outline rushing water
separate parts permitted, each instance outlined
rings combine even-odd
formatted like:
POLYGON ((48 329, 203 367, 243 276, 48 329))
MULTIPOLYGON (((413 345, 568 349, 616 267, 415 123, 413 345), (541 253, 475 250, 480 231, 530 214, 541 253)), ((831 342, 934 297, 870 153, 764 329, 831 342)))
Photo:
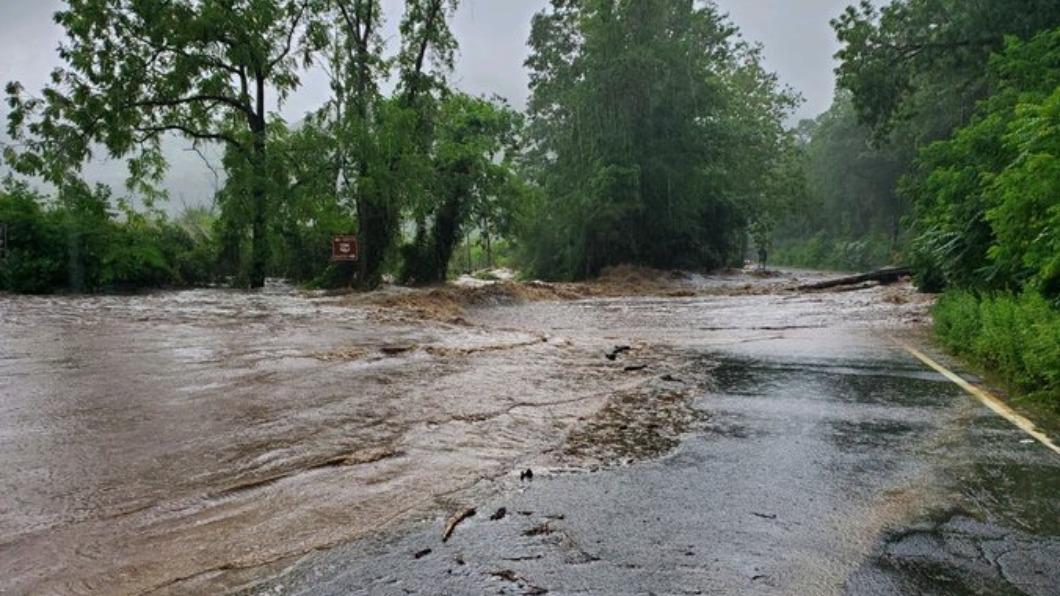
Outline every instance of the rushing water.
POLYGON ((438 322, 388 316, 371 307, 273 284, 258 294, 218 289, 99 297, 0 297, 0 592, 133 594, 192 586, 214 589, 236 584, 301 555, 374 532, 394 520, 444 504, 448 494, 501 477, 559 447, 570 436, 585 436, 584 422, 616 396, 655 374, 626 370, 602 357, 602 351, 618 342, 634 342, 634 356, 649 364, 681 358, 681 353, 783 333, 785 329, 915 319, 921 307, 897 302, 881 309, 879 292, 821 296, 776 295, 594 300, 477 309, 464 320, 438 322))

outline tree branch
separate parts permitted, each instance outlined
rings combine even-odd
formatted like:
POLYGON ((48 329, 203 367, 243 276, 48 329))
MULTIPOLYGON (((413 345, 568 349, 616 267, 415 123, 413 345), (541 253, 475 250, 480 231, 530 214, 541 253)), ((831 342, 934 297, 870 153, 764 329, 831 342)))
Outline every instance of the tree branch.
POLYGON ((415 100, 419 92, 419 80, 422 74, 426 53, 429 48, 431 40, 431 31, 434 26, 435 21, 441 9, 443 0, 434 0, 431 4, 424 25, 423 35, 418 52, 410 88, 407 90, 405 99, 409 103, 415 100))
POLYGON ((160 107, 164 108, 203 102, 213 102, 226 105, 236 109, 248 115, 252 115, 252 108, 246 104, 234 98, 222 95, 200 94, 178 98, 151 98, 127 103, 124 107, 128 108, 147 107, 160 107))
POLYGON ((193 139, 227 143, 239 148, 241 145, 237 139, 225 133, 213 133, 195 130, 184 125, 176 124, 165 124, 154 126, 136 127, 136 131, 144 134, 138 141, 143 142, 156 135, 167 132, 179 132, 193 139))
POLYGON ((286 58, 289 54, 292 48, 293 40, 294 35, 303 16, 307 6, 307 2, 303 2, 300 7, 292 22, 286 38, 285 47, 283 51, 274 59, 267 64, 265 75, 271 74, 272 69, 286 58))

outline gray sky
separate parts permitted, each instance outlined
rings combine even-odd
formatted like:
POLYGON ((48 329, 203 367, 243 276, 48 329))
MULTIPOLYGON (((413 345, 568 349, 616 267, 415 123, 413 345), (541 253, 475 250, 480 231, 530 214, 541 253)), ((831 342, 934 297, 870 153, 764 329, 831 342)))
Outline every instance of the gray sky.
MULTIPOLYGON (((854 0, 716 0, 721 9, 729 14, 746 39, 763 43, 766 66, 779 74, 782 82, 795 88, 806 100, 795 117, 812 117, 828 108, 833 94, 833 54, 839 48, 828 22, 854 0)), ((524 107, 527 94, 527 75, 523 66, 532 15, 548 4, 546 0, 463 0, 452 25, 461 47, 453 82, 461 89, 474 94, 499 94, 518 107, 524 107)), ((46 82, 49 72, 60 64, 55 50, 63 34, 50 17, 63 3, 59 0, 0 0, 0 85, 10 80, 20 80, 28 90, 37 90, 46 82)), ((178 209, 182 198, 189 203, 197 203, 212 195, 213 177, 195 155, 181 150, 189 144, 178 141, 171 142, 172 170, 166 184, 178 209)), ((293 95, 281 111, 290 120, 321 105, 329 90, 321 72, 303 77, 303 88, 293 95)), ((123 177, 112 164, 92 166, 89 177, 120 187, 123 177)), ((402 4, 401 0, 384 0, 389 32, 395 31, 402 4)), ((0 114, 7 114, 5 106, 0 108, 0 114)))

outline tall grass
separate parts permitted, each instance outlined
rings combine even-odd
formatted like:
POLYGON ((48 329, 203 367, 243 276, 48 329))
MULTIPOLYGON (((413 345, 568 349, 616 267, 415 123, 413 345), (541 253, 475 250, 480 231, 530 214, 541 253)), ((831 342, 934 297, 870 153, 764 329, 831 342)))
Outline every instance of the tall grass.
POLYGON ((981 296, 962 291, 952 291, 943 296, 934 309, 935 334, 948 349, 975 362, 998 375, 1004 381, 1018 390, 1048 399, 1060 409, 1060 310, 1039 294, 1029 291, 1020 295, 1004 294, 981 296))

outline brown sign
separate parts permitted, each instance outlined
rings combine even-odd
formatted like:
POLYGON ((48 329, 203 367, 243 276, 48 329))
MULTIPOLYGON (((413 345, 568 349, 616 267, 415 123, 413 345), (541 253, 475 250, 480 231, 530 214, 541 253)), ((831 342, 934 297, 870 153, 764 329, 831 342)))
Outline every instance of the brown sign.
POLYGON ((332 261, 356 261, 358 257, 358 245, 356 236, 335 236, 332 242, 332 261))

